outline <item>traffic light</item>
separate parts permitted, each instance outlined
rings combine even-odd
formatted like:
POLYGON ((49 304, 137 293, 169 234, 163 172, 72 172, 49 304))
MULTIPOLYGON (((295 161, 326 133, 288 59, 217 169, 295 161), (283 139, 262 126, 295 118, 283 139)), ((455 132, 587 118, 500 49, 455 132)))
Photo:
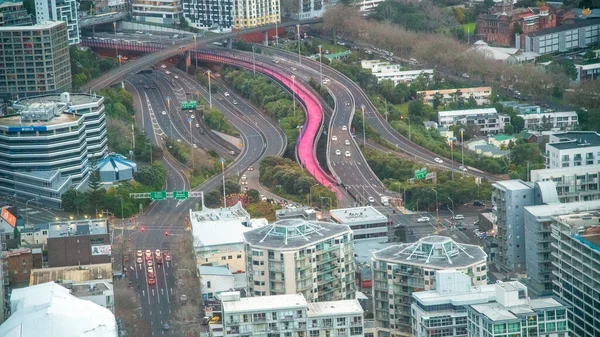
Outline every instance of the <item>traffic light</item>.
POLYGON ((165 232, 165 236, 168 236, 168 232, 166 230, 165 232))
POLYGON ((141 227, 141 232, 144 232, 145 230, 145 228, 143 227, 141 227))

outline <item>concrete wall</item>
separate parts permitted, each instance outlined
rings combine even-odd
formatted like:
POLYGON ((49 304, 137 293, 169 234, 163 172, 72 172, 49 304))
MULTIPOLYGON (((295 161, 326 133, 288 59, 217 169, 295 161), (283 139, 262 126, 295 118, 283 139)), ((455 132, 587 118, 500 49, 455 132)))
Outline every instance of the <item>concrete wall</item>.
POLYGON ((139 23, 135 22, 119 21, 117 24, 117 30, 137 30, 145 32, 166 32, 175 34, 179 34, 194 35, 194 34, 190 32, 177 29, 139 23))

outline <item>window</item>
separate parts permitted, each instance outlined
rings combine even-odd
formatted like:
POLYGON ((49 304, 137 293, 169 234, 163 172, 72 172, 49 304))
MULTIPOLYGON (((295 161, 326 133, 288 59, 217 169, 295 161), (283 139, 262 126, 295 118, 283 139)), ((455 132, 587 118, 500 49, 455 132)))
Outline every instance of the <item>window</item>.
POLYGON ((211 288, 211 281, 207 281, 207 288, 211 288))
POLYGON ((308 336, 313 337, 319 337, 319 332, 321 331, 317 330, 311 330, 310 333, 310 335, 308 336))
POLYGON ((240 255, 239 253, 237 256, 237 259, 241 259, 242 257, 241 253, 240 255))
POLYGON ((222 255, 221 260, 226 260, 226 258, 227 257, 223 256, 222 255))
POLYGON ((231 260, 232 258, 231 254, 229 257, 228 255, 228 259, 231 260))

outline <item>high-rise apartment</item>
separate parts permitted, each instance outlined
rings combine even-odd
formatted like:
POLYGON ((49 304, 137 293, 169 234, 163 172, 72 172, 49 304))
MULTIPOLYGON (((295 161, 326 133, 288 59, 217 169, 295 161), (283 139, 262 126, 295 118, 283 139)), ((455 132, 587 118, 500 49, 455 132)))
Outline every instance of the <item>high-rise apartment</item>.
POLYGON ((549 135, 549 141, 546 145, 546 168, 574 167, 600 164, 600 134, 593 131, 572 131, 568 132, 549 135))
POLYGON ((301 1, 292 2, 297 5, 297 8, 290 8, 290 15, 293 19, 298 20, 305 20, 317 18, 322 17, 326 9, 326 7, 323 0, 300 0, 301 1))
POLYGON ((158 2, 150 0, 132 0, 132 13, 133 19, 142 23, 147 22, 171 25, 179 24, 183 13, 181 0, 166 0, 158 2))
POLYGON ((233 25, 233 0, 183 0, 183 17, 189 22, 191 26, 201 29, 211 29, 223 31, 228 31, 232 29, 233 25))
POLYGON ((572 332, 572 336, 583 337, 600 337, 600 232, 598 211, 576 213, 555 217, 551 226, 552 230, 552 258, 553 287, 555 295, 567 303, 569 327, 572 332))
POLYGON ((254 296, 289 294, 302 294, 308 302, 350 299, 355 297, 355 280, 354 243, 352 230, 348 226, 330 223, 307 221, 299 219, 285 219, 245 233, 248 283, 249 293, 254 296))
POLYGON ((76 0, 35 0, 36 17, 37 23, 44 23, 50 21, 63 21, 66 25, 69 45, 80 44, 80 31, 78 19, 78 13, 77 9, 78 3, 76 0))
POLYGON ((66 25, 62 22, 47 22, 47 23, 30 26, 0 27, 0 64, 4 65, 0 69, 0 93, 15 98, 20 95, 61 92, 71 90, 71 70, 67 38, 66 25))
POLYGON ((436 289, 437 285, 436 276, 436 270, 457 270, 468 276, 476 287, 487 284, 487 255, 481 247, 474 245, 460 244, 447 237, 441 236, 428 236, 414 243, 409 243, 391 246, 373 253, 373 285, 372 292, 374 304, 374 317, 377 328, 377 337, 389 337, 412 336, 412 316, 411 305, 413 301, 412 295, 417 292, 436 289))
POLYGON ((532 182, 541 181, 553 181, 556 185, 559 201, 562 203, 579 202, 600 199, 600 164, 574 167, 555 168, 535 170, 531 170, 530 179, 532 182))
POLYGON ((248 0, 233 0, 233 19, 234 29, 243 29, 270 24, 274 24, 277 22, 281 22, 280 13, 280 0, 256 0, 252 1, 248 0))
POLYGON ((26 9, 23 6, 23 2, 19 1, 11 2, 13 1, 8 1, 0 0, 0 27, 5 26, 27 26, 32 24, 32 20, 26 9))

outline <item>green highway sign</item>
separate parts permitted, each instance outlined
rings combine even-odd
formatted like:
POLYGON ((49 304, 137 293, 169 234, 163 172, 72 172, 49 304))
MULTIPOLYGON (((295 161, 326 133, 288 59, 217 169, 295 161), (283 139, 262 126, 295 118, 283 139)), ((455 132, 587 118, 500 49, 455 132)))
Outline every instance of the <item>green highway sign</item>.
POLYGON ((173 191, 172 194, 172 198, 175 200, 184 200, 188 199, 188 191, 173 191))
POLYGON ((426 178, 427 174, 427 169, 425 168, 421 168, 423 169, 418 169, 414 171, 414 178, 415 180, 422 179, 426 178))
POLYGON ((153 200, 166 200, 167 196, 167 192, 165 191, 160 191, 156 192, 150 192, 150 199, 153 200))
POLYGON ((182 104, 182 110, 192 110, 196 109, 197 105, 197 102, 195 101, 184 101, 182 104))

